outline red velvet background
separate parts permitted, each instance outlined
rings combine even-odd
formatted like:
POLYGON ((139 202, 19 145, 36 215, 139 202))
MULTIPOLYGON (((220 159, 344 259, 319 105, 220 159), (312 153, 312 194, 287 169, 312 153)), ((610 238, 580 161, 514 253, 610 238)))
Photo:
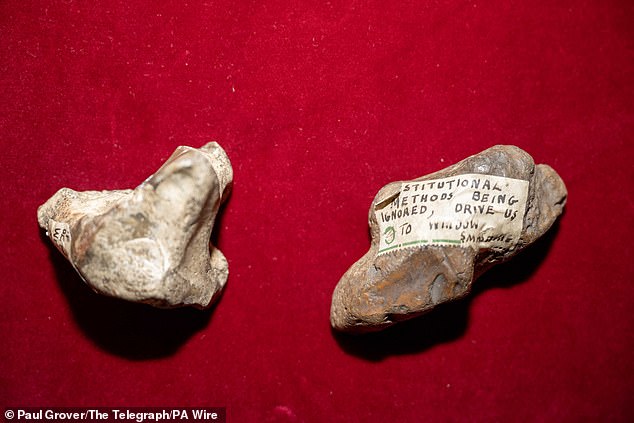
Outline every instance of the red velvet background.
POLYGON ((227 406, 231 422, 562 421, 632 421, 634 417, 634 324, 632 163, 634 124, 634 15, 631 1, 417 1, 244 2, 6 1, 0 3, 0 115, 3 241, 0 322, 0 406, 227 406), (499 143, 516 144, 560 173, 569 188, 569 202, 562 220, 539 244, 478 280, 470 297, 378 335, 356 338, 332 334, 328 320, 331 294, 342 273, 368 249, 367 211, 374 194, 387 182, 421 176, 499 143), (217 139, 233 161, 235 186, 214 236, 230 263, 230 278, 221 301, 210 311, 153 309, 97 296, 88 289, 36 225, 36 208, 59 188, 106 189, 135 187, 181 144, 197 146, 217 139))

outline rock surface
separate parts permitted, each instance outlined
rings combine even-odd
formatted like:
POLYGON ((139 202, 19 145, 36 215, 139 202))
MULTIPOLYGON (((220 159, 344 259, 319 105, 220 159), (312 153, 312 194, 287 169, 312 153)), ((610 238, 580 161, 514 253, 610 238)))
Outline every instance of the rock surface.
POLYGON ((334 329, 347 332, 363 332, 378 331, 396 323, 426 313, 439 304, 463 297, 470 291, 473 280, 495 264, 505 261, 536 240, 547 231, 562 212, 567 196, 565 185, 555 171, 547 165, 535 165, 530 155, 515 146, 495 146, 445 169, 411 181, 389 183, 378 192, 369 211, 371 246, 368 252, 345 273, 333 292, 330 320, 334 329))
POLYGON ((60 251, 65 255, 89 286, 99 293, 131 301, 145 303, 160 307, 176 307, 190 305, 200 308, 208 307, 225 285, 228 275, 227 261, 221 252, 210 244, 210 236, 219 207, 230 191, 233 175, 231 164, 224 150, 214 141, 198 149, 185 146, 178 147, 161 168, 133 190, 95 191, 77 192, 64 187, 38 209, 38 222, 60 251))

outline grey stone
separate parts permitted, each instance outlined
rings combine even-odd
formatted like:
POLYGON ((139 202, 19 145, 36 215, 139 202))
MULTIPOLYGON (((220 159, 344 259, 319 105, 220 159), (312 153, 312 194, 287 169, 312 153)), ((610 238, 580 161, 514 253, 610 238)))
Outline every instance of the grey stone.
MULTIPOLYGON (((563 181, 551 167, 541 164, 536 166, 530 155, 515 146, 495 146, 440 171, 409 181, 420 187, 426 186, 420 181, 434 181, 440 179, 458 184, 460 178, 485 179, 482 175, 502 177, 524 187, 525 205, 519 211, 524 217, 514 222, 517 235, 497 244, 459 242, 460 240, 445 240, 445 245, 435 245, 436 240, 415 240, 411 246, 385 247, 386 243, 394 241, 394 227, 380 233, 380 224, 390 217, 386 210, 397 210, 399 197, 403 208, 405 191, 408 182, 393 182, 382 188, 375 197, 369 212, 371 243, 369 251, 344 274, 334 290, 330 316, 331 324, 336 330, 361 333, 381 330, 398 322, 424 314, 440 304, 463 297, 469 293, 473 281, 493 265, 507 260, 536 240, 547 231, 562 212, 567 198, 567 192, 563 181), (385 245, 381 253, 381 241, 385 245)), ((424 217, 416 216, 422 228, 431 227, 434 205, 439 201, 424 203, 426 213, 424 217)), ((475 236, 480 240, 494 239, 500 229, 487 224, 481 225, 482 234, 475 236)), ((494 204, 486 203, 478 212, 504 213, 494 204)), ((451 204, 455 212, 467 208, 461 203, 451 204)), ((446 224, 455 228, 469 223, 453 221, 446 224)), ((511 226, 502 228, 500 233, 512 233, 511 226)), ((483 197, 470 192, 471 200, 483 197)))
POLYGON ((88 285, 101 294, 160 307, 194 306, 200 308, 208 307, 224 287, 228 276, 228 264, 223 254, 210 243, 210 236, 219 207, 230 191, 233 175, 231 164, 224 150, 214 141, 198 149, 185 146, 178 147, 168 160, 153 174, 134 190, 90 191, 79 192, 66 188, 60 190, 38 209, 38 222, 57 247, 72 264, 88 285))

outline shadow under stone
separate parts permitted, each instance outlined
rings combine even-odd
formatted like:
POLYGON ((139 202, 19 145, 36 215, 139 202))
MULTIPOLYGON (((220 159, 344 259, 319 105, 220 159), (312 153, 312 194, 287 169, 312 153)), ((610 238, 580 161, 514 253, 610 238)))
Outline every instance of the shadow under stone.
POLYGON ((380 361, 390 356, 420 353, 440 344, 457 340, 464 335, 468 327, 469 307, 474 298, 492 288, 510 288, 529 279, 546 257, 559 230, 559 218, 542 237, 510 260, 493 267, 473 283, 471 292, 461 299, 439 305, 429 313, 398 323, 380 332, 361 334, 348 334, 331 330, 339 346, 347 353, 371 361, 380 361))
POLYGON ((98 346, 105 351, 132 360, 156 359, 172 355, 193 335, 207 326, 215 309, 215 305, 205 311, 188 307, 173 309, 160 309, 148 305, 129 302, 95 293, 81 278, 69 262, 55 247, 44 231, 40 231, 40 236, 49 249, 49 253, 60 287, 64 293, 79 328, 98 346))

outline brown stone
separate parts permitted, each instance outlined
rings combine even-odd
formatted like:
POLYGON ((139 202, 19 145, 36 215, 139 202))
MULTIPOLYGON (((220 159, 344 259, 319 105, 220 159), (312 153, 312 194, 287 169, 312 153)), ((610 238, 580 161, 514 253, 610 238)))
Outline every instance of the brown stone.
POLYGON ((344 274, 333 292, 330 320, 334 329, 349 332, 365 332, 381 330, 398 322, 424 314, 440 304, 460 298, 469 293, 473 281, 493 265, 507 260, 532 243, 547 231, 562 212, 567 196, 565 185, 556 172, 546 164, 535 165, 530 155, 515 146, 495 146, 444 169, 411 181, 389 183, 378 192, 369 211, 371 242, 370 250, 344 274), (445 233, 456 234, 452 239, 432 239, 439 225, 451 228, 445 233), (443 200, 438 189, 441 185, 438 180, 443 180, 443 200), (413 197, 413 189, 423 189, 419 196, 413 197), (523 191, 525 203, 516 201, 523 195, 514 195, 523 191), (486 218, 493 218, 496 224, 487 223, 486 218), (513 212, 518 220, 512 221, 513 212))

